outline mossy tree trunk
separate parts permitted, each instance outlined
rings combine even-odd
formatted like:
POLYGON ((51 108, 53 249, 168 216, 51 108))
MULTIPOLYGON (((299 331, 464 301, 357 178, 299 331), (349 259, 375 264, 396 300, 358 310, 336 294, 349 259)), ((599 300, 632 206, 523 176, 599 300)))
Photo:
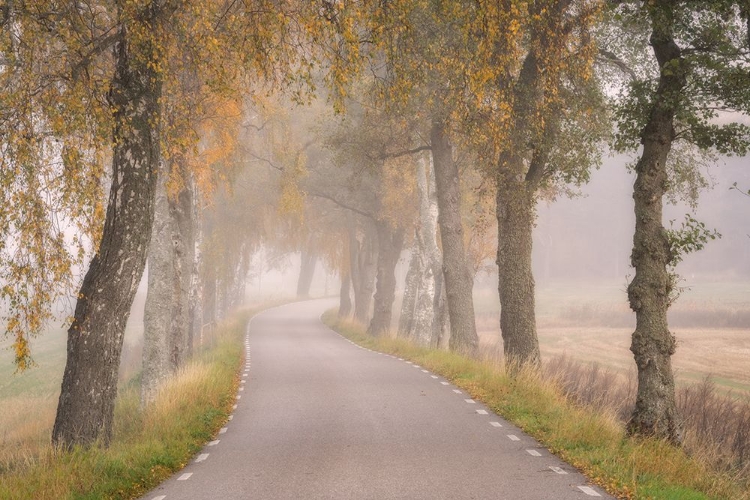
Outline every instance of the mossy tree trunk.
POLYGON ((638 387, 635 408, 627 427, 630 433, 656 436, 676 443, 680 441, 680 429, 675 402, 675 390, 671 359, 675 351, 675 339, 668 329, 667 314, 672 286, 668 266, 672 259, 667 233, 662 224, 663 197, 667 186, 667 159, 675 137, 674 120, 686 82, 686 66, 672 33, 674 22, 671 5, 664 1, 650 8, 652 31, 650 42, 660 68, 658 87, 651 103, 650 114, 641 135, 643 151, 636 165, 636 179, 633 193, 636 221, 631 259, 636 274, 628 288, 628 296, 631 309, 636 313, 636 328, 632 336, 631 348, 638 370, 638 387))

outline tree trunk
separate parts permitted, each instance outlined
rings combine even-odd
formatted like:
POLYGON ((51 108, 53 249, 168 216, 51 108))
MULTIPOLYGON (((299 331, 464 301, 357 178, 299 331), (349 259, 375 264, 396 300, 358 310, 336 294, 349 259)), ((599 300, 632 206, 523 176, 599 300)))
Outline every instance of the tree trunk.
POLYGON ((419 229, 417 229, 411 255, 409 267, 405 279, 405 283, 398 329, 398 336, 402 338, 411 338, 414 331, 414 325, 415 309, 419 290, 423 272, 422 265, 422 256, 420 256, 420 250, 418 240, 418 235, 419 229))
POLYGON ((343 318, 349 317, 351 313, 352 307, 351 297, 350 296, 351 280, 349 271, 341 271, 340 305, 338 312, 338 317, 343 318))
POLYGON ((352 256, 352 281, 354 290, 355 308, 355 320, 363 324, 368 324, 375 283, 377 257, 378 251, 376 238, 368 223, 364 228, 361 243, 357 237, 355 224, 350 225, 350 249, 352 256))
POLYGON ((443 349, 448 349, 450 340, 450 320, 447 307, 447 301, 442 273, 435 273, 435 293, 433 307, 434 314, 433 325, 433 335, 432 333, 433 342, 432 347, 443 349))
POLYGON ((148 286, 144 314, 143 368, 141 386, 141 404, 146 405, 154 399, 159 387, 173 372, 173 366, 171 362, 171 325, 175 299, 173 291, 175 278, 173 260, 173 222, 170 212, 170 206, 166 187, 170 170, 167 163, 161 162, 156 191, 154 219, 148 258, 148 286))
POLYGON ((392 308, 395 297, 396 280, 395 275, 395 268, 398 262, 403 247, 404 233, 402 229, 391 227, 390 222, 378 220, 376 224, 378 239, 377 280, 377 287, 374 297, 374 307, 373 316, 367 330, 370 335, 378 336, 387 333, 391 326, 392 314, 392 308))
POLYGON ((446 134, 444 121, 434 119, 431 129, 431 142, 436 184, 437 201, 439 209, 438 217, 443 251, 443 273, 451 328, 450 349, 472 356, 476 354, 478 345, 473 302, 473 279, 471 275, 465 253, 460 207, 461 203, 458 169, 452 157, 452 147, 446 134))
MULTIPOLYGON (((193 218, 194 212, 194 196, 191 179, 186 179, 184 183, 185 187, 174 201, 171 212, 176 233, 174 252, 174 280, 175 293, 178 297, 175 303, 172 328, 173 345, 177 347, 173 358, 175 368, 182 366, 187 359, 192 355, 192 340, 191 329, 192 321, 191 298, 194 293, 193 288, 194 284, 193 273, 195 258, 195 222, 193 218)), ((187 172, 183 171, 183 176, 188 176, 187 172)))
POLYGON ((300 273, 298 278, 297 291, 297 298, 306 298, 310 296, 310 290, 318 258, 317 255, 311 247, 311 238, 308 238, 308 244, 301 250, 301 258, 300 273))
POLYGON ((534 194, 527 192, 525 180, 517 184, 511 176, 507 176, 502 185, 498 186, 497 201, 498 239, 497 260, 499 276, 498 287, 501 306, 500 324, 503 341, 506 364, 510 366, 528 365, 540 367, 541 359, 535 321, 535 285, 532 269, 532 236, 534 217, 534 194))
MULTIPOLYGON (((53 444, 66 448, 76 445, 90 445, 99 440, 106 446, 111 439, 114 404, 117 391, 117 377, 125 325, 146 261, 154 214, 154 202, 159 158, 159 136, 161 77, 156 70, 154 41, 139 40, 132 45, 127 29, 121 25, 121 37, 116 50, 116 68, 110 92, 113 115, 112 181, 102 238, 97 251, 90 264, 79 293, 73 321, 68 331, 67 359, 52 436, 53 444)), ((148 10, 147 18, 134 21, 158 29, 157 8, 153 6, 148 10)))
POLYGON ((631 347, 638 370, 638 387, 635 409, 627 426, 631 434, 651 435, 678 443, 681 438, 675 402, 675 391, 671 360, 675 350, 675 339, 668 329, 667 319, 671 282, 667 267, 672 257, 665 229, 662 224, 662 200, 667 184, 666 162, 675 136, 674 125, 675 107, 686 83, 686 68, 679 49, 672 37, 673 18, 669 6, 655 6, 650 10, 652 25, 651 43, 661 71, 658 87, 652 102, 649 119, 642 133, 643 152, 636 166, 637 177, 634 186, 634 194, 636 222, 631 260, 636 273, 628 288, 628 296, 631 309, 636 313, 636 328, 633 334, 631 347))
POLYGON ((440 319, 435 313, 437 285, 437 278, 442 274, 440 252, 436 241, 437 233, 437 220, 438 214, 434 170, 422 157, 418 163, 417 182, 417 189, 420 202, 419 209, 419 223, 415 238, 417 255, 421 272, 419 277, 416 296, 413 306, 413 318, 409 335, 421 346, 436 346, 439 338, 435 335, 440 331, 434 328, 435 321, 440 319))

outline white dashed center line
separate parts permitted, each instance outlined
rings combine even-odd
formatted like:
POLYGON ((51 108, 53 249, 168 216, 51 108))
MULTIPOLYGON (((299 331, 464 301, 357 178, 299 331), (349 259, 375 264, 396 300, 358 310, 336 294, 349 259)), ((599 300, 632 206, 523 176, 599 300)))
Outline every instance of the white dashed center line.
POLYGON ((532 449, 527 449, 526 452, 533 456, 540 457, 541 455, 542 454, 537 451, 532 449))
POLYGON ((515 435, 507 435, 508 438, 513 441, 520 441, 520 438, 515 435))
POLYGON ((556 473, 562 475, 566 475, 567 473, 566 471, 559 467, 555 466, 549 466, 550 469, 556 473))
POLYGON ((203 454, 201 454, 195 459, 195 463, 199 463, 206 460, 209 456, 208 452, 203 454))
POLYGON ((189 479, 192 475, 192 473, 184 473, 176 480, 181 481, 183 481, 189 479))
POLYGON ((476 413, 482 415, 486 415, 489 413, 485 410, 481 409, 480 410, 476 410, 476 413))
POLYGON ((493 421, 489 423, 494 427, 503 427, 501 426, 503 425, 496 421, 493 421))
POLYGON ((598 497, 602 496, 600 494, 593 489, 587 486, 578 486, 578 490, 579 489, 586 494, 590 496, 598 497))

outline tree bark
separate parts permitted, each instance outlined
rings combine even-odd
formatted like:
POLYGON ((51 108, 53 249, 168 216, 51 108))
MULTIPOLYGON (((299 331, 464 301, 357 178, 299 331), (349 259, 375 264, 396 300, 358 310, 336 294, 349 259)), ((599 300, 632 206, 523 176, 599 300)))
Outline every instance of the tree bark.
POLYGON ((636 165, 637 176, 634 186, 634 195, 636 221, 631 259, 636 274, 628 288, 628 296, 631 309, 636 313, 636 328, 633 334, 631 347, 638 370, 638 388, 635 408, 628 425, 628 431, 632 434, 652 435, 677 443, 682 439, 675 403, 675 392, 671 358, 675 351, 675 339, 668 329, 667 319, 671 282, 667 267, 672 258, 670 247, 662 220, 663 197, 667 183, 666 162, 675 136, 674 123, 675 111, 686 82, 686 65, 672 35, 674 21, 670 6, 661 3, 650 8, 652 31, 650 42, 661 70, 658 86, 651 105, 650 116, 641 136, 644 151, 636 165))
MULTIPOLYGON (((148 260, 148 290, 144 314, 144 333, 143 370, 141 388, 141 404, 146 405, 154 399, 160 385, 174 373, 190 355, 192 348, 192 337, 191 298, 192 294, 195 241, 193 225, 193 206, 192 183, 188 180, 183 183, 185 187, 175 198, 168 194, 167 186, 170 176, 170 168, 163 168, 159 173, 156 195, 154 222, 148 260)), ((177 174, 183 177, 190 177, 183 167, 177 174)))
POLYGON ((539 367, 541 360, 535 320, 535 284, 532 269, 532 233, 535 214, 534 209, 534 194, 527 191, 524 181, 516 184, 512 178, 506 178, 505 182, 498 187, 497 200, 498 236, 497 262, 499 275, 498 288, 501 306, 500 324, 503 341, 506 364, 510 366, 528 365, 539 367))
POLYGON ((388 221, 380 220, 375 223, 377 229, 378 241, 377 276, 377 286, 374 298, 373 316, 368 327, 368 333, 374 336, 379 336, 387 333, 391 325, 393 303, 395 299, 395 290, 396 284, 395 271, 403 246, 404 233, 402 229, 392 227, 388 221))
POLYGON ((340 303, 338 313, 338 317, 343 318, 349 317, 352 309, 352 305, 350 293, 351 283, 350 271, 342 271, 341 276, 340 299, 340 303))
POLYGON ((143 368, 141 386, 141 405, 146 405, 154 399, 159 387, 173 372, 173 368, 170 357, 171 353, 171 325, 175 298, 173 292, 175 278, 173 260, 173 221, 171 215, 166 186, 169 175, 168 163, 161 162, 156 192, 154 219, 148 258, 148 286, 144 314, 143 368))
POLYGON ((185 178, 184 187, 171 205, 171 213, 176 234, 174 238, 174 286, 177 297, 173 319, 172 330, 173 344, 176 348, 173 360, 176 368, 182 366, 187 359, 192 355, 192 310, 191 303, 194 292, 195 282, 193 278, 193 271, 195 264, 195 240, 194 201, 193 184, 187 172, 183 170, 182 173, 185 178))
MULTIPOLYGON (((110 442, 115 399, 117 392, 117 377, 125 325, 146 261, 154 214, 154 200, 159 158, 159 134, 161 79, 155 64, 155 42, 139 40, 131 45, 128 31, 123 23, 120 27, 121 37, 116 50, 116 69, 109 93, 113 111, 113 134, 112 179, 104 228, 97 252, 90 264, 79 293, 73 321, 68 331, 67 359, 52 436, 55 445, 67 448, 77 445, 90 445, 99 440, 105 445, 110 442)), ((153 4, 138 22, 158 29, 158 8, 153 4)))
MULTIPOLYGON (((437 346, 439 330, 435 329, 435 322, 440 320, 436 310, 436 294, 438 290, 437 281, 441 274, 441 264, 440 251, 437 244, 437 220, 438 216, 434 170, 423 157, 418 162, 417 179, 417 189, 419 200, 419 218, 415 236, 412 262, 419 274, 412 278, 415 282, 414 298, 409 297, 408 304, 406 291, 404 298, 404 307, 409 307, 407 330, 402 335, 411 338, 421 346, 437 346)), ((407 290, 409 286, 409 275, 407 275, 407 290)))
POLYGON ((478 337, 476 330, 473 300, 473 280, 466 258, 460 209, 461 203, 458 169, 452 157, 452 146, 446 133, 445 124, 442 120, 434 119, 431 128, 431 142, 436 184, 437 201, 439 210, 438 216, 443 252, 443 273, 451 328, 450 349, 473 356, 477 353, 478 337))
POLYGON ((377 257, 378 251, 377 240, 368 224, 364 227, 360 243, 354 223, 350 225, 350 244, 352 279, 355 303, 355 320, 363 324, 368 324, 375 283, 377 257))
POLYGON ((311 238, 309 236, 307 243, 301 251, 301 261, 297 287, 297 298, 306 298, 310 296, 310 290, 315 270, 318 257, 312 248, 311 238))
MULTIPOLYGON (((414 322, 416 302, 419 289, 422 278, 422 258, 419 254, 420 250, 417 241, 419 236, 415 236, 415 242, 411 251, 411 256, 408 270, 405 279, 405 283, 398 329, 398 336, 402 338, 411 338, 414 331, 414 322)), ((418 234, 419 229, 415 230, 418 234)))

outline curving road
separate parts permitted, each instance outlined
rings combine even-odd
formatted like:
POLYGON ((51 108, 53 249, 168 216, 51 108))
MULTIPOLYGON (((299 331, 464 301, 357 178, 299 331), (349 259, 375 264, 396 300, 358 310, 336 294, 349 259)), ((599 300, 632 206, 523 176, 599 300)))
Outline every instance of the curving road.
POLYGON ((270 309, 254 317, 247 329, 247 358, 235 412, 221 433, 184 469, 142 498, 148 500, 231 499, 433 499, 578 500, 592 498, 613 498, 587 482, 586 478, 513 426, 440 377, 406 361, 358 347, 324 326, 318 318, 325 309, 335 306, 337 301, 328 299, 296 303, 270 309))

